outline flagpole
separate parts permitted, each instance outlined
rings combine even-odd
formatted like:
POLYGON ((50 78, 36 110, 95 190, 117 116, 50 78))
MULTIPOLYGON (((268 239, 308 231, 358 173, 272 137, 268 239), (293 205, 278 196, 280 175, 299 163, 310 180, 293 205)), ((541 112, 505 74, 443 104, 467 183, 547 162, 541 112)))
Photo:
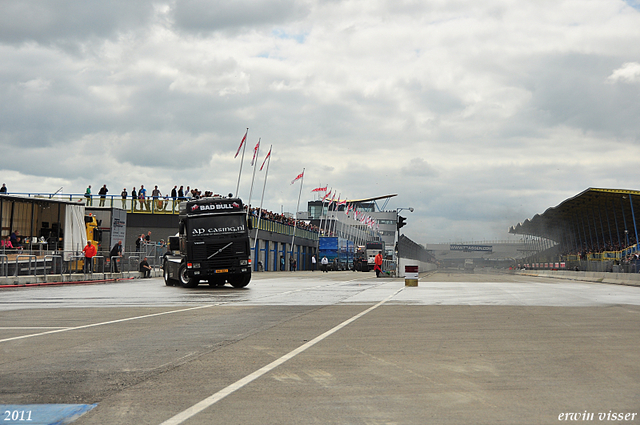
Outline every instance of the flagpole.
POLYGON ((240 177, 241 177, 243 162, 246 145, 246 138, 248 134, 248 127, 245 134, 245 135, 243 139, 243 148, 239 173, 235 195, 237 197, 238 197, 239 189, 240 177))
MULTIPOLYGON (((325 215, 325 220, 324 225, 322 230, 324 235, 327 236, 327 224, 329 220, 329 212, 331 204, 331 201, 329 201, 329 203, 326 216, 325 215)), ((323 202, 322 209, 324 213, 324 200, 323 202)))
MULTIPOLYGON (((258 259, 258 252, 256 248, 257 246, 259 228, 261 220, 261 214, 266 186, 269 168, 271 156, 269 155, 268 161, 267 163, 267 167, 265 171, 265 175, 259 210, 258 215, 258 220, 256 228, 256 232, 255 236, 254 245, 255 261, 257 265, 258 259)), ((269 153, 271 153, 272 144, 270 147, 269 153)))
POLYGON ((318 229, 318 240, 319 242, 320 234, 321 230, 323 221, 324 213, 324 201, 326 197, 326 190, 325 192, 325 198, 324 196, 321 200, 321 211, 319 224, 318 229))
POLYGON ((252 194, 255 176, 255 174, 257 166, 257 159, 259 155, 259 149, 260 141, 260 137, 255 149, 253 161, 252 162, 254 167, 252 180, 250 190, 249 199, 247 205, 248 205, 247 216, 248 217, 250 213, 251 203, 252 194))
POLYGON ((296 210, 294 216, 294 228, 291 245, 291 254, 293 257, 294 253, 294 244, 297 225, 297 213, 299 209, 299 207, 301 195, 303 184, 305 167, 303 169, 300 186, 299 196, 297 205, 296 210))
POLYGON ((334 215, 335 219, 333 225, 333 233, 335 234, 337 231, 337 213, 339 208, 339 204, 338 203, 341 197, 341 193, 338 198, 338 201, 336 201, 336 204, 334 208, 334 215))

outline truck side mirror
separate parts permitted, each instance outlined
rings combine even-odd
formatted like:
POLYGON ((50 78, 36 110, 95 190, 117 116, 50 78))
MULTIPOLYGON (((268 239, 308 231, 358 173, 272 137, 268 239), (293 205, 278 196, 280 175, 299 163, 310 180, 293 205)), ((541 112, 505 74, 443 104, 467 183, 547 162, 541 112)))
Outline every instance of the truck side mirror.
POLYGON ((179 234, 184 234, 185 226, 183 221, 180 221, 179 224, 179 234))
POLYGON ((171 236, 168 238, 169 246, 169 250, 172 251, 179 251, 180 249, 180 244, 179 237, 175 236, 171 236))

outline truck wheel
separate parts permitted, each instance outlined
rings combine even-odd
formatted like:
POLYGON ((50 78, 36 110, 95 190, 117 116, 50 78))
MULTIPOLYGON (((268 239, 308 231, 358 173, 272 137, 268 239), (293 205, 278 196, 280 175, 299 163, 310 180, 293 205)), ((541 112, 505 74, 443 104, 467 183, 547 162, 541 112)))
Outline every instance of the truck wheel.
POLYGON ((179 273, 179 278, 181 286, 185 288, 193 288, 199 285, 199 280, 195 278, 189 278, 187 274, 187 270, 186 265, 183 264, 180 268, 179 273))
POLYGON ((163 267, 163 275, 166 286, 172 286, 175 284, 174 283, 173 279, 170 279, 169 274, 169 272, 167 264, 165 263, 163 267))
POLYGON ((235 288, 242 288, 248 285, 251 279, 251 274, 246 274, 242 275, 238 275, 231 277, 228 278, 229 283, 235 288))

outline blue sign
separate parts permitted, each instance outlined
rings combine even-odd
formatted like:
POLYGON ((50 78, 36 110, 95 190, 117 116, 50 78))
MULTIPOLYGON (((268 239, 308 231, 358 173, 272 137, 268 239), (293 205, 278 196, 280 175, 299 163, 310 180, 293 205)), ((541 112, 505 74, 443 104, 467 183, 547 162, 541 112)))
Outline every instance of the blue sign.
POLYGON ((96 407, 97 404, 84 405, 80 404, 35 404, 33 405, 0 405, 0 423, 10 425, 22 424, 39 425, 63 425, 72 423, 82 415, 96 407))

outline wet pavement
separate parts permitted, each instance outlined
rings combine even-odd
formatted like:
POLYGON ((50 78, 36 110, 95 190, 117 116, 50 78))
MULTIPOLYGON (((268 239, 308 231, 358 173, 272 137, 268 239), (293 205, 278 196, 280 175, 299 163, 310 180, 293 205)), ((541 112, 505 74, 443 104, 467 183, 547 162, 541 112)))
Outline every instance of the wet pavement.
MULTIPOLYGON (((75 421, 79 424, 168 423, 203 424, 309 424, 433 424, 557 423, 560 414, 613 412, 640 413, 640 325, 640 288, 500 274, 470 274, 438 273, 421 277, 418 288, 405 287, 403 279, 376 279, 372 273, 277 272, 257 274, 247 288, 201 286, 194 289, 168 287, 158 278, 101 284, 5 289, 0 292, 0 405, 68 404, 98 405, 75 421)), ((637 416, 623 423, 640 423, 637 416)))

